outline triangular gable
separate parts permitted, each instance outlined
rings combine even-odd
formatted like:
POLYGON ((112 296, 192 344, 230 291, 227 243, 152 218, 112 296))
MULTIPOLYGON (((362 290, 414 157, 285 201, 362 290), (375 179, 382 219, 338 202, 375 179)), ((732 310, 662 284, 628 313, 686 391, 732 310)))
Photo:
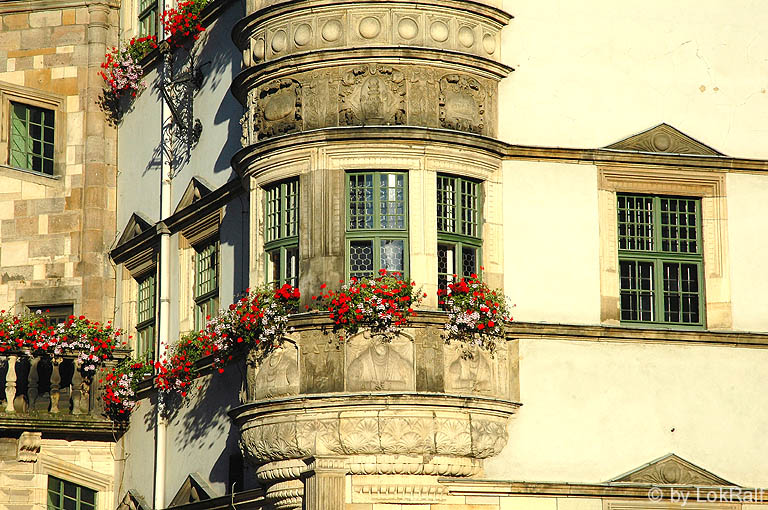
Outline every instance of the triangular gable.
POLYGON ((200 178, 198 177, 193 177, 188 185, 177 206, 174 211, 174 214, 191 205, 213 191, 213 187, 200 178))
POLYGON ((145 502, 141 496, 135 494, 129 490, 124 496, 116 510, 149 510, 150 506, 145 502))
POLYGON ((153 228, 152 221, 140 213, 136 212, 133 213, 125 227, 121 236, 117 244, 119 246, 129 241, 149 229, 153 228))
POLYGON ((210 499, 214 498, 218 496, 198 472, 194 472, 189 475, 183 483, 178 491, 168 506, 173 507, 210 499))
POLYGON ((663 123, 652 128, 605 147, 605 149, 635 152, 640 152, 718 156, 723 156, 723 154, 667 124, 663 123))
POLYGON ((671 453, 665 456, 650 462, 629 472, 610 480, 611 483, 622 482, 677 485, 726 486, 737 486, 732 483, 671 453))

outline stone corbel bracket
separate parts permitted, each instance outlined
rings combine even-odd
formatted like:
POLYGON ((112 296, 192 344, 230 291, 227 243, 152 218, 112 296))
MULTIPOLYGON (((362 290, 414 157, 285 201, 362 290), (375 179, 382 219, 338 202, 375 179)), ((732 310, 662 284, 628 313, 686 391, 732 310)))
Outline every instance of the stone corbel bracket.
POLYGON ((236 408, 230 414, 241 432, 241 447, 247 460, 259 466, 278 461, 323 458, 339 458, 348 474, 404 474, 461 477, 471 476, 479 471, 479 461, 499 454, 507 442, 507 423, 521 405, 514 402, 491 398, 418 393, 374 393, 363 394, 306 395, 256 402, 236 408))

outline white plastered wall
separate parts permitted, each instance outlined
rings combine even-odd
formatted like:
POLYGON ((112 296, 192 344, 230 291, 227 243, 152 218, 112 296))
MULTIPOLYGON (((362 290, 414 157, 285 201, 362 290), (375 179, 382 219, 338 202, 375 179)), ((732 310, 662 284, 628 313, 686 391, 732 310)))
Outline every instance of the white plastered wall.
POLYGON ((731 268, 731 282, 733 325, 735 330, 768 332, 768 293, 765 286, 768 281, 768 265, 765 258, 768 253, 768 232, 766 225, 768 218, 768 175, 732 174, 727 175, 729 241, 732 261, 731 268))
POLYGON ((730 156, 768 158, 768 146, 763 142, 768 134, 768 68, 763 60, 768 52, 768 34, 764 29, 768 16, 763 0, 702 1, 696 0, 625 2, 594 0, 587 2, 548 0, 529 2, 503 0, 503 8, 515 17, 503 32, 502 61, 516 70, 502 82, 500 92, 500 137, 516 144, 593 148, 602 147, 664 121, 730 156))
POLYGON ((579 324, 600 324, 599 238, 597 192, 597 172, 595 166, 544 162, 505 161, 503 165, 504 220, 504 290, 516 306, 512 313, 516 321, 579 324))
POLYGON ((683 345, 660 342, 637 343, 591 342, 547 340, 520 340, 520 387, 523 406, 508 426, 509 440, 501 455, 486 462, 485 478, 491 479, 538 481, 604 482, 671 452, 736 484, 747 487, 764 487, 768 485, 768 444, 763 439, 762 424, 768 422, 768 397, 765 391, 768 350, 722 346, 683 345))

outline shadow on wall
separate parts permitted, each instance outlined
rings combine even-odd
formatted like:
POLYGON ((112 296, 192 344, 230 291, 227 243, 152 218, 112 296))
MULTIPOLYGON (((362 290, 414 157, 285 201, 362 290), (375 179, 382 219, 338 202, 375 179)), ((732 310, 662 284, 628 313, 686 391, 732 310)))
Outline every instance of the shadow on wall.
POLYGON ((226 286, 231 281, 231 297, 226 288, 221 288, 221 304, 226 305, 244 295, 249 285, 249 194, 244 192, 225 207, 219 232, 221 247, 228 246, 232 257, 231 261, 222 259, 223 263, 220 267, 222 285, 226 286))
MULTIPOLYGON (((183 48, 176 51, 174 67, 174 79, 182 78, 192 62, 201 68, 203 79, 201 88, 197 90, 192 83, 177 84, 171 96, 177 98, 178 105, 177 110, 182 122, 191 127, 197 117, 202 123, 203 131, 199 142, 194 142, 188 132, 174 127, 168 138, 174 141, 169 153, 175 174, 192 161, 192 152, 200 151, 198 158, 209 160, 208 154, 217 154, 214 162, 205 161, 200 169, 196 169, 195 174, 203 175, 212 162, 213 172, 231 172, 230 159, 241 148, 240 139, 242 133, 239 122, 244 108, 229 91, 230 84, 240 70, 242 57, 230 37, 231 27, 245 15, 244 7, 241 2, 232 2, 213 24, 205 30, 190 52, 183 48), (223 86, 226 90, 221 100, 215 100, 218 104, 215 114, 209 115, 206 102, 221 96, 221 92, 214 93, 223 86), (217 132, 213 128, 226 122, 226 133, 217 132), (192 109, 184 106, 192 104, 192 109)), ((160 170, 162 147, 158 141, 151 158, 144 170, 144 174, 160 170)), ((161 79, 159 75, 149 86, 160 100, 157 87, 161 79)))

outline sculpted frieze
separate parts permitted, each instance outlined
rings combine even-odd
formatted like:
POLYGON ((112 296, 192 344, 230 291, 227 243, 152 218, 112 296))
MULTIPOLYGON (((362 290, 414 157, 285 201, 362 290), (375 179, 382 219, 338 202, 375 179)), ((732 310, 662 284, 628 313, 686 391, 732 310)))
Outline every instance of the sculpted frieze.
POLYGON ((378 65, 363 65, 354 67, 342 75, 339 92, 339 125, 345 126, 364 125, 406 125, 406 85, 404 73, 394 67, 378 65))
POLYGON ((469 132, 477 134, 486 134, 485 117, 485 92, 479 81, 471 76, 460 74, 450 74, 445 76, 440 80, 439 115, 440 126, 443 128, 469 132))
POLYGON ((302 130, 302 102, 301 85, 297 81, 290 79, 281 79, 272 81, 260 88, 256 102, 255 122, 258 126, 259 139, 265 138, 302 130))

